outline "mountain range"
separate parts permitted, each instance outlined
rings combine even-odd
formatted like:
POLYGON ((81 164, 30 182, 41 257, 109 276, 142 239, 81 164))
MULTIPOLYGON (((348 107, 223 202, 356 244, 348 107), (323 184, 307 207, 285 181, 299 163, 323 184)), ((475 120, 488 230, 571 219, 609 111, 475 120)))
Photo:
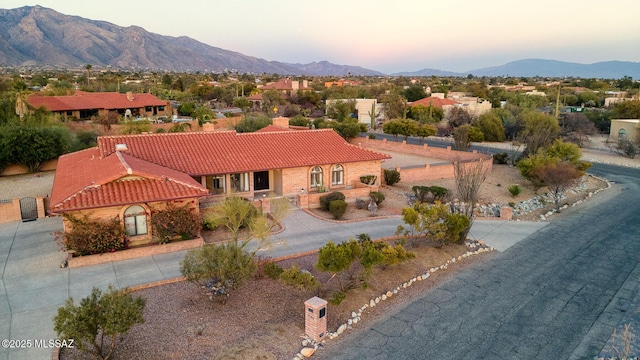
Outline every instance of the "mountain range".
MULTIPOLYGON (((275 73, 285 75, 306 75, 335 76, 354 75, 381 76, 386 74, 358 66, 333 64, 324 60, 307 64, 294 64, 262 59, 208 45, 185 36, 177 37, 165 36, 149 32, 138 26, 121 27, 111 23, 62 14, 54 10, 39 6, 27 6, 14 9, 0 9, 0 67, 44 67, 81 68, 88 64, 98 67, 110 66, 117 69, 189 72, 194 71, 213 72, 236 71, 240 73, 275 73)), ((396 76, 466 76, 470 74, 477 76, 532 76, 602 78, 621 78, 625 75, 640 79, 640 63, 613 61, 590 64, 583 64, 537 59, 529 59, 512 62, 501 66, 466 71, 461 73, 430 69, 392 74, 396 76)))

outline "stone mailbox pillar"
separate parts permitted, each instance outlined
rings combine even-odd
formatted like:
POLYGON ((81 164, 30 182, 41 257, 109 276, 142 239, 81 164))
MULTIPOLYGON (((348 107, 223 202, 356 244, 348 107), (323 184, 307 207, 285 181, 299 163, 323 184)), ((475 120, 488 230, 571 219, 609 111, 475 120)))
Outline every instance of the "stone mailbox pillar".
POLYGON ((327 308, 327 301, 317 297, 313 297, 305 302, 305 334, 315 341, 319 342, 323 341, 326 334, 327 324, 327 316, 326 312, 327 308))
POLYGON ((513 215, 513 208, 510 206, 502 206, 500 209, 500 219, 503 220, 511 220, 513 215))

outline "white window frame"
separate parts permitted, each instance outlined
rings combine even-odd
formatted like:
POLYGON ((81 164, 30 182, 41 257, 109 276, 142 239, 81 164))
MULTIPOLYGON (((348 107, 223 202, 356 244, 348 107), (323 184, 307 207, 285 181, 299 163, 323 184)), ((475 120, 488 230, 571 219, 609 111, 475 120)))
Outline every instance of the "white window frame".
POLYGON ((227 192, 226 187, 226 175, 211 175, 205 177, 205 181, 207 189, 209 190, 210 194, 214 195, 219 194, 223 194, 227 192), (218 180, 217 185, 219 186, 216 186, 216 180, 218 180))
POLYGON ((232 189, 237 192, 246 192, 250 191, 250 186, 249 173, 237 173, 235 174, 231 174, 231 181, 232 189))
POLYGON ((344 185, 344 168, 341 164, 337 164, 332 167, 332 185, 344 185))
POLYGON ((323 171, 322 167, 318 166, 316 166, 311 169, 310 176, 310 187, 312 188, 316 188, 323 185, 323 171))
POLYGON ((143 206, 137 205, 133 205, 128 207, 125 211, 123 215, 124 219, 125 231, 128 236, 133 236, 144 235, 148 234, 147 218, 146 211, 143 206))

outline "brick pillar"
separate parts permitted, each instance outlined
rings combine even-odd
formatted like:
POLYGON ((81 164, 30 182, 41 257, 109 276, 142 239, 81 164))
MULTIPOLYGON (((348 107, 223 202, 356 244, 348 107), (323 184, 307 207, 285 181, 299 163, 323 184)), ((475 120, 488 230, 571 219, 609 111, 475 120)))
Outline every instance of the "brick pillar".
POLYGON ((262 212, 264 214, 270 213, 271 208, 270 203, 270 199, 268 198, 262 198, 260 200, 262 212))
POLYGON ((304 193, 302 194, 298 194, 298 207, 306 209, 309 207, 309 198, 308 194, 304 193))
POLYGON ((327 322, 327 301, 317 297, 313 297, 305 302, 305 334, 317 342, 323 341, 326 334, 327 322))
POLYGON ((37 197, 36 196, 37 213, 37 217, 39 218, 43 218, 46 216, 45 212, 44 201, 43 197, 39 197, 41 196, 37 197))
POLYGON ((500 209, 500 219, 503 220, 511 220, 512 218, 513 208, 509 206, 502 206, 500 209))

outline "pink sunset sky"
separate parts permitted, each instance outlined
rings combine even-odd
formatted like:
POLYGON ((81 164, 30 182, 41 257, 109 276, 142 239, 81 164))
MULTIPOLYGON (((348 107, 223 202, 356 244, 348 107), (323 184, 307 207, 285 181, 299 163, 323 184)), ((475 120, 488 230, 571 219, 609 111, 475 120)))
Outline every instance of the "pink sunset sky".
POLYGON ((99 3, 73 0, 2 0, 0 7, 6 9, 38 5, 69 15, 110 22, 123 27, 135 25, 161 35, 190 37, 209 45, 272 61, 307 63, 324 60, 337 64, 360 66, 389 74, 404 71, 415 71, 426 68, 463 72, 528 58, 536 58, 585 63, 613 60, 640 62, 640 0, 618 0, 614 2, 562 0, 539 0, 532 2, 505 0, 452 0, 444 1, 404 0, 390 1, 368 0, 327 0, 321 1, 275 0, 215 1, 207 0, 111 0, 99 3))

